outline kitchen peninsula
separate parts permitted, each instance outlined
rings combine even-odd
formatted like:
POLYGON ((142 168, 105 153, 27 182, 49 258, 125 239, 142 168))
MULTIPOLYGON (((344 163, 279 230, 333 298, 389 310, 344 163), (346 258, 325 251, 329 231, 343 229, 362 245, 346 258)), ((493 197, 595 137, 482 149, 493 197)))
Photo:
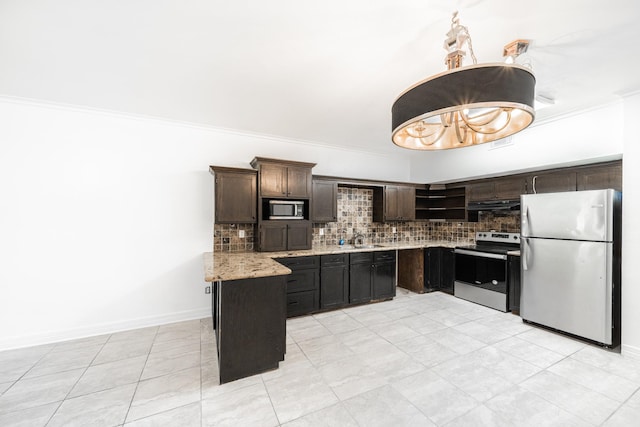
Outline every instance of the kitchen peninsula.
MULTIPOLYGON (((453 246, 453 242, 430 241, 417 243, 378 245, 374 247, 336 246, 317 246, 309 250, 278 252, 252 252, 218 253, 208 252, 204 254, 205 280, 213 284, 212 304, 213 320, 217 344, 220 375, 220 382, 224 383, 269 370, 276 369, 285 356, 287 304, 292 302, 287 295, 288 277, 293 271, 274 259, 311 259, 338 254, 349 257, 370 254, 392 254, 393 260, 393 269, 390 276, 391 292, 378 299, 373 295, 367 300, 353 300, 357 303, 383 300, 393 298, 397 281, 397 266, 395 261, 399 252, 435 246, 453 246)), ((350 304, 346 301, 335 309, 350 304)))

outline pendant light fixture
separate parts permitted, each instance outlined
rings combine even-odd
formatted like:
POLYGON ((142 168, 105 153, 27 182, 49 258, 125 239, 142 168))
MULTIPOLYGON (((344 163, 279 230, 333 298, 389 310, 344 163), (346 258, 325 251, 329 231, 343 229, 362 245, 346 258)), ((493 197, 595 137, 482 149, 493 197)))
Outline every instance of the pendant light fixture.
POLYGON ((433 76, 412 86, 398 97, 392 106, 392 142, 400 147, 419 150, 439 150, 472 146, 497 140, 519 132, 531 124, 534 118, 535 78, 530 70, 520 65, 503 63, 477 64, 468 29, 460 24, 456 11, 453 16, 450 30, 445 41, 447 71, 433 76), (466 43, 474 65, 462 66, 462 61, 466 53, 462 48, 466 43))

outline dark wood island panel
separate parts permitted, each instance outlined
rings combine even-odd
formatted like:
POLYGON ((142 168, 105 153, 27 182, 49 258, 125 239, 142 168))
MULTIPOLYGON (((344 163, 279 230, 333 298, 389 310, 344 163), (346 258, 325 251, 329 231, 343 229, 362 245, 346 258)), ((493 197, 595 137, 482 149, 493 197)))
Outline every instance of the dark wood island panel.
POLYGON ((216 336, 221 384, 277 368, 284 357, 286 349, 286 275, 214 282, 213 303, 213 320, 216 336))
POLYGON ((423 293, 425 286, 424 255, 424 251, 421 247, 417 249, 398 250, 398 286, 417 293, 423 293))

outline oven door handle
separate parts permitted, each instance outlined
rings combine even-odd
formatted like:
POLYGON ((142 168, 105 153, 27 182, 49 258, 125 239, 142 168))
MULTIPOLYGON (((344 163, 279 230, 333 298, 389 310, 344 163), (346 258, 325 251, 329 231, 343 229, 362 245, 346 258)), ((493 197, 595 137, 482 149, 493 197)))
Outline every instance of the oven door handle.
POLYGON ((454 253, 464 255, 474 256, 478 257, 495 259, 506 260, 507 260, 507 255, 481 252, 462 249, 454 249, 454 253))

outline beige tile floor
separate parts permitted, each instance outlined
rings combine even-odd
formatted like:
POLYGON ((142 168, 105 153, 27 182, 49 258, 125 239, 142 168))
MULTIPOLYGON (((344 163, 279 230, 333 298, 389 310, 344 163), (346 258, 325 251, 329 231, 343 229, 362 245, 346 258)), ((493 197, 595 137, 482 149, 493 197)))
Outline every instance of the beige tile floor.
POLYGON ((517 316, 501 313, 440 293, 417 295, 399 289, 396 300, 292 319, 287 321, 287 354, 279 369, 219 386, 214 336, 209 318, 0 353, 0 426, 442 426, 640 426, 640 362, 557 334, 523 324, 517 316))

